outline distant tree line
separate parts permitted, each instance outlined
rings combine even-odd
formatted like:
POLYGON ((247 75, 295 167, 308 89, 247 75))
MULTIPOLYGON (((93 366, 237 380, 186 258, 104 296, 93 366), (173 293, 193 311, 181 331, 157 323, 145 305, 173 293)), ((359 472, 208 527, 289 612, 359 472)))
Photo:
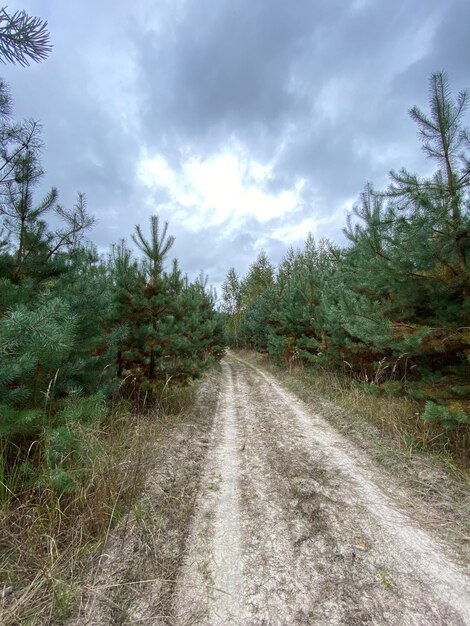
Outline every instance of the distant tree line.
POLYGON ((462 125, 469 97, 465 91, 453 100, 445 73, 436 73, 430 78, 429 115, 415 107, 409 112, 417 124, 424 153, 438 166, 433 176, 426 179, 405 169, 391 172, 391 183, 385 191, 378 191, 367 185, 344 230, 350 244, 342 247, 325 240, 316 242, 309 236, 302 250, 290 250, 277 268, 272 266, 263 252, 253 264, 243 279, 231 267, 223 286, 223 307, 230 344, 262 350, 285 362, 299 361, 318 367, 340 367, 349 371, 372 393, 407 393, 426 402, 422 417, 448 429, 463 428, 468 438, 470 383, 470 280, 469 267, 470 241, 470 144, 468 130, 462 125))

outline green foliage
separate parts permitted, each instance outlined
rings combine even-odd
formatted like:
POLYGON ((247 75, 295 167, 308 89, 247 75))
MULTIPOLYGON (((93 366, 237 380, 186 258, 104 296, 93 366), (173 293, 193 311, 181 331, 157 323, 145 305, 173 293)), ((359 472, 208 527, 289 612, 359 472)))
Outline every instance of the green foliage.
POLYGON ((250 267, 247 275, 240 286, 240 298, 242 308, 246 308, 256 300, 267 288, 273 284, 274 272, 274 268, 268 259, 265 252, 261 251, 255 261, 250 267))
POLYGON ((390 380, 385 382, 381 384, 381 388, 385 396, 394 396, 401 395, 403 391, 402 384, 398 381, 394 381, 390 380))
POLYGON ((0 436, 5 437, 35 434, 40 426, 43 413, 42 409, 48 401, 47 390, 56 377, 56 373, 67 361, 72 349, 75 329, 75 321, 67 304, 58 298, 42 299, 35 309, 30 309, 23 305, 19 305, 0 319, 0 409, 3 418, 0 427, 0 436))
POLYGON ((44 483, 59 492, 72 492, 79 486, 82 473, 88 474, 87 464, 92 462, 99 453, 99 444, 95 434, 103 421, 107 413, 104 395, 99 392, 93 395, 82 397, 78 394, 73 394, 65 399, 63 408, 48 419, 44 425, 42 434, 44 467, 46 468, 46 474, 39 478, 39 483, 44 483))
POLYGON ((147 241, 141 229, 137 229, 136 242, 140 242, 146 257, 141 263, 134 261, 124 242, 114 249, 109 264, 109 270, 116 288, 112 296, 112 311, 111 318, 115 329, 121 329, 117 363, 119 375, 126 379, 130 377, 138 382, 146 391, 159 390, 170 382, 183 382, 200 375, 203 370, 222 356, 224 344, 222 317, 215 309, 216 299, 215 293, 207 287, 207 280, 202 275, 192 283, 181 273, 177 261, 173 261, 171 272, 164 272, 164 259, 174 239, 167 236, 167 225, 159 232, 158 220, 152 219, 150 224, 151 236, 147 241))
POLYGON ((65 471, 62 467, 53 467, 50 471, 48 485, 56 492, 61 494, 66 493, 73 493, 76 489, 77 486, 71 475, 65 471))
POLYGON ((55 418, 59 423, 76 424, 80 424, 98 427, 107 413, 105 401, 105 397, 102 390, 92 395, 82 397, 79 393, 72 394, 65 398, 62 409, 56 413, 55 418))
POLYGON ((0 82, 0 233, 9 235, 0 241, 0 444, 17 453, 1 456, 3 500, 16 484, 16 477, 30 485, 66 493, 78 488, 87 469, 87 459, 97 455, 95 434, 106 414, 106 400, 132 379, 134 392, 142 390, 149 399, 173 382, 184 383, 221 358, 224 348, 222 317, 216 310, 216 297, 203 276, 192 282, 182 275, 176 260, 170 272, 165 272, 165 259, 175 239, 167 235, 168 223, 161 228, 157 216, 151 216, 149 238, 138 225, 132 238, 145 258, 136 260, 123 242, 113 248, 108 260, 101 259, 84 237, 94 221, 87 211, 85 195, 79 194, 75 206, 68 210, 57 203, 58 193, 54 188, 37 203, 34 193, 43 176, 40 158, 41 143, 38 125, 33 122, 16 124, 10 119, 11 103, 6 86, 0 82), (46 220, 53 214, 54 228, 50 228, 46 220))
POLYGON ((50 39, 49 33, 47 29, 47 22, 37 17, 30 16, 24 11, 16 11, 12 13, 8 13, 5 6, 0 12, 0 60, 3 62, 17 63, 23 66, 27 66, 31 60, 37 62, 41 61, 46 58, 51 50, 50 39))
POLYGON ((453 410, 448 408, 447 406, 439 405, 429 400, 425 405, 425 409, 422 415, 422 417, 425 421, 438 424, 444 427, 444 429, 449 430, 453 429, 460 425, 466 425, 470 424, 470 419, 463 410, 453 410))
POLYGON ((164 261, 174 242, 174 236, 167 236, 168 224, 166 221, 161 233, 160 230, 159 220, 157 216, 151 216, 150 225, 150 239, 148 240, 145 238, 139 225, 137 225, 135 233, 132 237, 134 242, 145 255, 150 264, 150 280, 157 281, 163 269, 164 261))
POLYGON ((362 392, 369 394, 373 396, 378 396, 380 393, 380 389, 378 385, 374 383, 362 383, 362 384, 354 380, 353 381, 353 387, 354 387, 362 392))
POLYGON ((241 309, 242 301, 242 286, 238 275, 233 267, 229 269, 226 279, 222 286, 222 311, 225 317, 225 326, 228 343, 233 346, 239 346, 241 341, 240 336, 241 309))
MULTIPOLYGON (((239 280, 233 268, 224 285, 224 305, 230 337, 236 319, 239 343, 261 351, 266 350, 275 358, 289 364, 300 361, 316 367, 336 367, 347 370, 357 381, 357 385, 373 394, 393 395, 405 392, 420 400, 431 401, 424 413, 427 419, 449 423, 463 422, 469 410, 464 403, 457 412, 446 408, 453 399, 463 400, 469 397, 468 366, 470 355, 470 274, 468 266, 468 252, 470 248, 470 134, 463 124, 469 95, 464 91, 453 100, 446 75, 441 72, 430 76, 429 115, 414 107, 410 113, 417 125, 424 152, 438 167, 431 177, 422 177, 403 168, 390 173, 391 183, 385 191, 378 192, 368 183, 348 220, 344 232, 350 244, 342 249, 326 241, 315 242, 309 235, 303 250, 289 250, 276 272, 270 271, 271 280, 262 281, 252 267, 246 277, 239 280)), ((270 267, 264 258, 259 267, 270 267)))

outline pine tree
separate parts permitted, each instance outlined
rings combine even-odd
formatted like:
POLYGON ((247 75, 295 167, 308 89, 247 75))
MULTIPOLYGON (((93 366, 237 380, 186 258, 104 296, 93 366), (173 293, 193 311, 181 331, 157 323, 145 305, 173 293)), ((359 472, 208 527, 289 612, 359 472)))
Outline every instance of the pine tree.
POLYGON ((166 221, 161 232, 158 216, 152 216, 150 222, 150 239, 146 239, 141 230, 140 226, 136 226, 133 241, 145 255, 148 265, 147 273, 148 280, 145 292, 145 303, 147 311, 147 333, 145 349, 149 353, 147 378, 151 381, 156 378, 156 346, 159 339, 157 327, 161 316, 166 313, 169 305, 169 297, 166 282, 162 275, 165 259, 174 242, 174 236, 167 236, 168 223, 166 221))
POLYGON ((433 218, 435 213, 441 229, 437 231, 441 243, 453 243, 454 250, 448 250, 450 264, 454 271, 460 271, 468 281, 466 250, 469 246, 468 206, 470 181, 470 139, 468 129, 462 126, 463 118, 469 102, 469 91, 461 91, 454 102, 452 98, 447 76, 443 71, 431 75, 429 95, 430 117, 415 106, 410 111, 410 115, 419 127, 419 134, 426 156, 435 161, 440 166, 431 180, 423 180, 403 169, 398 172, 391 172, 392 180, 388 195, 399 199, 398 210, 414 213, 423 209, 433 218), (457 264, 452 263, 452 256, 456 256, 457 264))
POLYGON ((346 233, 353 244, 345 258, 343 299, 349 299, 348 307, 343 306, 342 322, 350 337, 356 341, 367 359, 371 361, 381 356, 398 358, 406 354, 415 367, 415 373, 431 381, 434 372, 442 382, 447 375, 458 386, 464 377, 465 354, 470 344, 466 329, 470 315, 470 277, 467 266, 467 250, 470 245, 469 184, 468 131, 461 125, 468 95, 463 91, 453 103, 445 74, 432 75, 430 83, 430 117, 415 107, 410 113, 419 126, 419 133, 426 155, 437 162, 439 168, 431 179, 422 178, 403 169, 398 172, 391 172, 392 182, 388 190, 380 194, 367 187, 355 212, 363 224, 349 224, 346 233))
POLYGON ((238 347, 240 340, 240 328, 242 300, 242 289, 241 282, 235 269, 232 266, 229 270, 222 286, 222 310, 225 317, 225 326, 228 343, 233 346, 238 347))
POLYGON ((316 244, 313 237, 308 235, 303 251, 290 250, 280 266, 277 281, 277 306, 272 309, 269 330, 269 352, 277 358, 291 359, 296 358, 312 363, 317 363, 328 347, 325 317, 322 304, 327 287, 332 278, 335 265, 334 257, 331 252, 331 244, 324 240, 316 244))
MULTIPOLYGON (((236 304, 241 341, 258 350, 267 349, 273 357, 291 362, 297 358, 316 365, 344 366, 362 381, 373 381, 377 388, 387 376, 412 395, 428 401, 422 418, 441 424, 444 429, 461 428, 468 422, 468 408, 463 401, 469 397, 468 368, 470 357, 470 273, 468 267, 470 240, 470 133, 463 125, 469 94, 463 91, 453 100, 445 73, 430 76, 429 115, 414 107, 410 112, 418 127, 424 153, 438 165, 432 177, 421 177, 404 169, 391 172, 391 185, 380 193, 368 184, 347 223, 345 233, 351 243, 343 249, 324 241, 317 245, 310 236, 303 251, 289 250, 275 275, 268 269, 264 282, 262 269, 267 267, 266 259, 259 259, 241 283, 240 297, 236 304)), ((228 294, 233 291, 234 269, 224 285, 228 294)))
POLYGON ((241 303, 242 309, 247 307, 258 298, 265 289, 273 284, 274 276, 274 268, 268 259, 265 252, 261 251, 258 255, 257 259, 251 265, 246 276, 241 285, 241 303))
POLYGON ((2 437, 14 440, 20 438, 28 447, 32 437, 42 439, 42 433, 58 427, 55 416, 69 394, 96 394, 98 378, 109 379, 104 347, 99 357, 96 352, 103 343, 102 323, 107 310, 106 283, 97 267, 95 254, 83 246, 82 236, 93 220, 87 215, 84 196, 80 196, 76 206, 70 211, 56 205, 57 193, 53 188, 39 204, 34 203, 34 190, 43 173, 39 161, 39 151, 31 149, 21 149, 13 156, 3 154, 4 162, 11 171, 11 176, 4 179, 2 186, 1 225, 10 235, 0 254, 0 348, 2 355, 0 370, 0 412, 2 416, 2 437), (61 221, 53 232, 48 228, 45 218, 53 210, 61 221))
POLYGON ((241 311, 240 326, 239 330, 241 342, 246 345, 260 349, 265 350, 267 346, 267 330, 264 318, 270 297, 268 293, 273 286, 274 282, 274 268, 268 259, 265 252, 261 251, 258 255, 257 259, 251 265, 246 276, 241 283, 240 296, 241 294, 241 311))
POLYGON ((113 250, 110 267, 115 287, 113 300, 112 333, 120 335, 117 357, 119 375, 132 375, 141 387, 147 391, 159 391, 170 382, 184 382, 199 375, 209 365, 222 356, 224 345, 221 318, 215 311, 216 296, 207 286, 207 280, 202 276, 192 284, 183 275, 175 258, 170 272, 166 272, 164 265, 165 259, 174 241, 173 237, 167 235, 168 223, 160 230, 158 217, 151 218, 151 234, 148 240, 139 226, 133 239, 146 256, 141 263, 134 261, 124 242, 113 250))

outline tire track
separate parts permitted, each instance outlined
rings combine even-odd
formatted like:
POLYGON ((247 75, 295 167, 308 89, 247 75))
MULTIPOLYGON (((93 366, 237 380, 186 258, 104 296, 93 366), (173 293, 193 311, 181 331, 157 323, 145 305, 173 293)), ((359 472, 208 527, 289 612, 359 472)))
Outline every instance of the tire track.
POLYGON ((184 567, 175 602, 175 619, 177 624, 207 623, 215 626, 239 623, 243 605, 242 555, 240 545, 239 483, 240 461, 238 454, 239 442, 237 427, 236 395, 231 367, 223 361, 222 366, 226 380, 215 418, 205 473, 202 482, 202 489, 196 508, 196 512, 189 539, 190 548, 184 567))
POLYGON ((175 625, 196 624, 204 625, 371 624, 461 625, 470 623, 470 589, 468 573, 453 562, 450 554, 401 506, 407 495, 389 483, 385 491, 380 484, 387 479, 376 466, 339 433, 292 394, 285 391, 274 377, 230 354, 223 362, 224 386, 212 433, 208 460, 175 600, 175 625))

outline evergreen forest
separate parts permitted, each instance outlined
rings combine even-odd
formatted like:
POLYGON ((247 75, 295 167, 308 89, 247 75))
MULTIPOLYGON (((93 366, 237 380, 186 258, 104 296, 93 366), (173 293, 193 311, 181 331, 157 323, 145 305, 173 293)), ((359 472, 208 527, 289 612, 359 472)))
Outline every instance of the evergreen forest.
POLYGON ((470 269, 470 139, 463 120, 470 95, 465 91, 453 99, 446 73, 432 74, 429 86, 429 113, 413 107, 409 113, 416 124, 422 149, 436 169, 431 177, 423 177, 404 168, 390 172, 390 185, 380 192, 367 184, 344 229, 348 244, 341 246, 324 239, 316 241, 309 234, 302 249, 290 249, 276 268, 262 251, 243 278, 231 267, 223 285, 223 309, 230 344, 267 353, 285 365, 302 364, 318 370, 335 369, 347 373, 359 389, 375 396, 409 395, 420 402, 422 421, 435 426, 437 435, 447 440, 457 440, 468 452, 470 415, 470 269))
MULTIPOLYGON (((6 474, 14 468, 16 483, 35 488, 52 488, 61 492, 74 490, 77 486, 74 473, 68 470, 86 450, 86 428, 98 428, 106 417, 108 404, 119 396, 138 406, 151 402, 169 385, 180 385, 198 376, 222 355, 224 342, 222 320, 216 309, 216 297, 203 274, 192 282, 183 274, 176 259, 167 265, 166 261, 174 240, 168 233, 168 226, 153 215, 146 227, 136 226, 132 239, 139 256, 134 254, 123 239, 114 246, 107 257, 100 257, 88 236, 95 220, 88 211, 85 195, 79 193, 73 208, 61 206, 56 188, 38 198, 37 189, 43 175, 41 164, 42 139, 40 125, 33 121, 16 121, 12 115, 12 100, 5 82, 0 82, 0 209, 1 229, 0 252, 0 451, 2 472, 6 474)), ((10 489, 2 480, 2 490, 10 489)))

